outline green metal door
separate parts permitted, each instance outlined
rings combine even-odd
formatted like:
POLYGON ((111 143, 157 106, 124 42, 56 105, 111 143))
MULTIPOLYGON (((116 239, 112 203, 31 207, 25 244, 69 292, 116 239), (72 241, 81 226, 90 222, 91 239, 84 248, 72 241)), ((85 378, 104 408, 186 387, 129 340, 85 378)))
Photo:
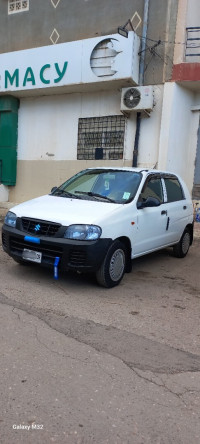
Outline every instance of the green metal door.
POLYGON ((18 118, 18 110, 19 102, 16 98, 9 96, 2 96, 0 99, 0 183, 7 185, 16 185, 17 156, 17 140, 18 118))

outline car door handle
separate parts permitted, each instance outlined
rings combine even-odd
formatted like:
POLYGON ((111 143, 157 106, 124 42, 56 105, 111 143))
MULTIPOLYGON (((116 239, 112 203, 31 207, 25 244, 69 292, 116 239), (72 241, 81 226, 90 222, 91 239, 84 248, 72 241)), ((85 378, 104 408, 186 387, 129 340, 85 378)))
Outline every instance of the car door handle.
POLYGON ((186 208, 187 210, 187 206, 183 206, 184 211, 186 208))
POLYGON ((169 217, 167 218, 166 231, 167 231, 169 227, 170 218, 169 217))
POLYGON ((161 215, 167 215, 167 210, 162 210, 161 213, 161 215))

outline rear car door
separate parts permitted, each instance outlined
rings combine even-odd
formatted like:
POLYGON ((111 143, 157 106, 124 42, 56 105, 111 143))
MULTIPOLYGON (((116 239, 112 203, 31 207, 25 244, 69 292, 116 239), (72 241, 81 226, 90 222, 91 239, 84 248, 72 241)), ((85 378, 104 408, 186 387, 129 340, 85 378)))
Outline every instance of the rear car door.
POLYGON ((168 243, 174 243, 178 242, 185 228, 189 221, 188 217, 189 218, 191 214, 191 209, 189 204, 185 196, 183 188, 178 178, 174 175, 164 175, 162 179, 164 183, 164 189, 166 204, 165 203, 167 214, 167 227, 166 238, 168 243))

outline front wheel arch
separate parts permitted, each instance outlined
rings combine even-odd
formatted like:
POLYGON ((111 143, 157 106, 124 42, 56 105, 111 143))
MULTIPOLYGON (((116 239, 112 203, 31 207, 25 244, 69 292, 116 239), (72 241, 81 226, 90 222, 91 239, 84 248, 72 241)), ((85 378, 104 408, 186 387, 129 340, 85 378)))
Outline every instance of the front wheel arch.
POLYGON ((126 249, 126 267, 125 271, 126 273, 130 273, 132 269, 131 250, 132 251, 131 247, 131 243, 129 238, 124 236, 125 237, 121 237, 117 239, 115 239, 121 242, 125 245, 126 249))

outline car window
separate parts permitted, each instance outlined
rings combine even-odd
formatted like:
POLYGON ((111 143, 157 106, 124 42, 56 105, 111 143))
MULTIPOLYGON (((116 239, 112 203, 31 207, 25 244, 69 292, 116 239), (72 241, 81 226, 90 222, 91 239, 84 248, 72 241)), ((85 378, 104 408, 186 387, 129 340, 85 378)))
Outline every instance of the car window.
POLYGON ((167 198, 168 202, 173 202, 178 201, 184 199, 183 191, 181 186, 177 178, 173 177, 175 178, 166 178, 164 179, 167 193, 167 198))
POLYGON ((141 179, 141 176, 137 173, 132 173, 125 171, 126 172, 117 171, 113 171, 103 174, 99 175, 95 184, 92 190, 93 192, 98 193, 102 195, 107 195, 119 202, 122 203, 132 200, 136 192, 141 179))
POLYGON ((76 180, 70 182, 67 187, 64 187, 64 189, 68 191, 73 193, 75 190, 78 191, 83 191, 87 192, 91 191, 91 190, 95 183, 97 179, 96 178, 96 173, 92 174, 93 173, 86 175, 80 175, 80 176, 76 178, 76 180))
POLYGON ((66 196, 68 192, 78 198, 87 199, 107 198, 108 203, 110 200, 114 203, 120 203, 122 204, 130 202, 134 198, 142 178, 142 173, 125 170, 93 169, 85 170, 71 178, 59 187, 53 194, 58 195, 58 193, 64 192, 63 195, 66 196))
POLYGON ((146 199, 145 200, 149 197, 152 197, 158 199, 160 203, 163 203, 163 192, 161 180, 160 178, 154 178, 152 177, 146 182, 143 188, 141 195, 142 199, 146 199))

